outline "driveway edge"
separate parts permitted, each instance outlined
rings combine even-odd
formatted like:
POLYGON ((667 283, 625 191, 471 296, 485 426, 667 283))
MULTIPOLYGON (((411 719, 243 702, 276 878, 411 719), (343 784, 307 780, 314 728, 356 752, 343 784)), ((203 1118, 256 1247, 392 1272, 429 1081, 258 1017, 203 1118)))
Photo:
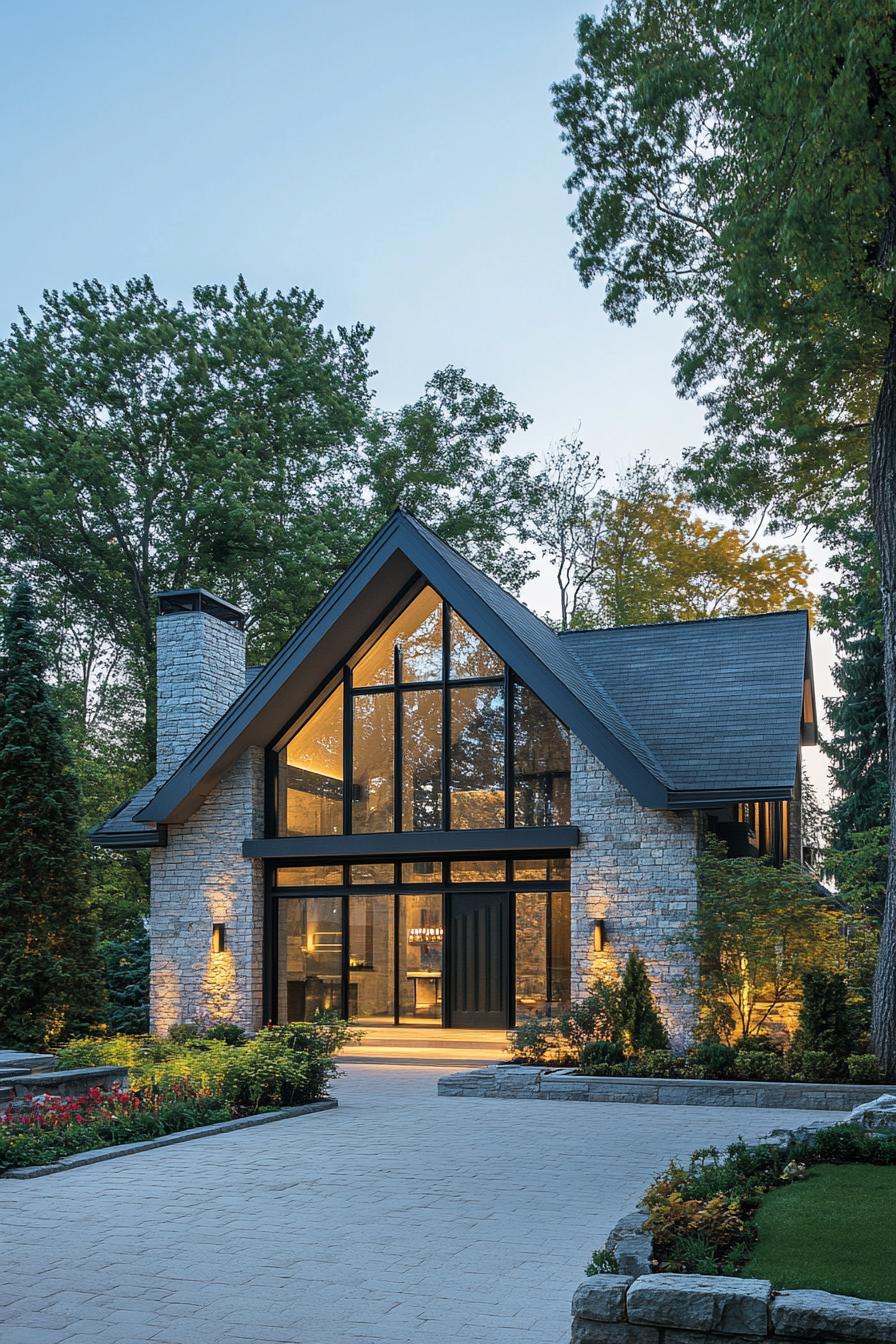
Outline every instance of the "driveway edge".
POLYGON ((154 1139, 90 1150, 65 1157, 56 1163, 12 1169, 2 1173, 3 1178, 24 1180, 61 1173, 72 1169, 179 1143, 336 1108, 339 1103, 334 1097, 272 1112, 249 1116, 160 1136, 154 1139))

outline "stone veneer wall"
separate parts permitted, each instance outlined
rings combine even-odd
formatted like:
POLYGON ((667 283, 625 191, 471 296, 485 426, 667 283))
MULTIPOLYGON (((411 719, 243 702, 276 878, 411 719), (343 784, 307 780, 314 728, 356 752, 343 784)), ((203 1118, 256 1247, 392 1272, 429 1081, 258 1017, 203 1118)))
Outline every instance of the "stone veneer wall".
POLYGON ((582 999, 594 974, 621 966, 632 946, 637 946, 647 962, 653 988, 674 1045, 683 1045, 690 1037, 694 1021, 693 1001, 678 980, 688 958, 674 938, 697 907, 695 863, 700 830, 699 813, 644 809, 633 796, 574 735, 571 739, 571 821, 580 828, 580 845, 572 850, 571 887, 572 927, 572 998, 582 999), (596 919, 604 920, 605 950, 599 954, 593 944, 596 919))
MULTIPOLYGON (((261 1025, 262 996, 263 861, 242 858, 242 840, 263 833, 263 751, 254 747, 242 755, 187 821, 168 826, 168 846, 151 852, 151 1024, 154 1031, 164 1032, 174 1023, 205 1015, 218 1020, 234 1020, 250 1030, 261 1025), (212 953, 212 924, 225 924, 225 950, 212 953)), ((158 778, 167 778, 243 689, 245 682, 245 641, 243 632, 205 612, 177 612, 160 616, 157 624, 158 658, 158 778)))

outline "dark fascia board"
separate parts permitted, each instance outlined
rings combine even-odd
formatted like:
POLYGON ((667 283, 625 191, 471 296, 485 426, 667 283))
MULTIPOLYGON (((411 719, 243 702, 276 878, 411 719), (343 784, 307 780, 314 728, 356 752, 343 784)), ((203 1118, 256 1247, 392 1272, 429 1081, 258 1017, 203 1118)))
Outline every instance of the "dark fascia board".
POLYGON ((325 683, 364 634, 419 573, 445 598, 528 686, 633 794, 642 805, 658 809, 668 804, 668 790, 564 683, 467 583, 405 515, 396 512, 284 647, 250 684, 153 798, 135 817, 139 822, 179 822, 188 818, 224 771, 250 746, 267 746, 301 705, 325 683))
POLYGON ((759 788, 748 786, 740 789, 734 788, 709 790, 679 791, 670 791, 667 806, 669 810, 688 810, 709 808, 743 802, 776 801, 791 801, 794 793, 794 786, 771 786, 759 788))
POLYGON ((248 746, 268 744, 307 698, 331 677, 340 659, 325 636, 329 635, 348 652, 415 576, 413 567, 396 545, 398 514, 379 533, 285 645, 257 675, 146 806, 135 817, 142 822, 179 822, 189 817, 220 776, 248 746), (297 679, 302 683, 298 691, 294 690, 297 679))
POLYGON ((457 854, 501 854, 553 850, 568 850, 579 845, 579 829, 575 826, 552 826, 539 828, 497 829, 360 834, 345 836, 300 837, 244 840, 242 850, 244 857, 289 860, 331 859, 336 860, 366 860, 426 855, 457 854))
POLYGON ((88 831, 89 840, 97 847, 115 850, 128 850, 144 848, 167 847, 167 827, 163 824, 153 829, 143 828, 116 832, 110 831, 103 834, 101 826, 88 831))
POLYGON ((808 621, 808 613, 806 613, 806 648, 804 678, 809 684, 812 709, 812 724, 807 724, 804 719, 801 706, 801 721, 800 738, 802 745, 818 746, 818 718, 812 652, 808 621))

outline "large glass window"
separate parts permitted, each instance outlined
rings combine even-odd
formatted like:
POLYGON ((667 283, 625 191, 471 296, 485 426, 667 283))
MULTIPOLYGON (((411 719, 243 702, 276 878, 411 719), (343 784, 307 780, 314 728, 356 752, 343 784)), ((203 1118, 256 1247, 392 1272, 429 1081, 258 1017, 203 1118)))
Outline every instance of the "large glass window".
POLYGON ((278 754, 279 804, 279 834, 288 836, 341 834, 343 829, 343 696, 341 688, 330 694, 278 754))
POLYGON ((429 587, 424 587, 359 652, 335 687, 278 750, 278 787, 275 799, 277 834, 282 836, 356 834, 546 826, 569 823, 569 732, 537 697, 515 679, 492 648, 429 587), (351 776, 344 779, 344 762, 350 758, 351 776))
POLYGON ((391 694, 381 693, 357 694, 353 697, 352 751, 352 833, 385 832, 394 830, 394 700, 391 694))
POLYGON ((364 1024, 394 1021, 394 896, 386 895, 349 896, 349 1015, 364 1024))
POLYGON ((400 1021, 413 1022, 442 1021, 442 977, 443 931, 442 894, 426 892, 399 895, 398 982, 400 1021))
POLYGON ((322 1011, 341 1012, 342 956, 342 897, 321 896, 281 901, 279 989, 279 1018, 280 1022, 309 1020, 322 1011))
POLYGON ((503 676, 504 664, 489 647, 456 612, 452 611, 450 617, 450 679, 474 679, 503 676))
POLYGON ((451 825, 453 829, 499 828, 504 826, 504 701, 503 684, 451 688, 450 696, 450 763, 451 825))
POLYGON ((442 676, 442 602, 432 588, 425 588, 377 640, 355 666, 353 680, 355 687, 394 684, 396 652, 400 665, 400 679, 405 682, 440 681, 442 676))
POLYGON ((516 826, 542 826, 554 824, 568 824, 570 815, 570 790, 569 733, 553 713, 524 685, 516 683, 513 689, 514 803, 514 820, 516 826))
POLYGON ((283 880, 306 879, 307 870, 275 865, 269 890, 277 912, 273 957, 276 989, 270 1008, 277 1021, 308 1020, 323 1010, 346 1014, 364 1024, 441 1023, 452 1007, 444 1004, 445 941, 454 937, 450 957, 463 959, 470 978, 516 968, 513 1016, 518 1023, 531 1015, 557 1014, 570 1004, 571 964, 570 890, 545 875, 549 860, 479 859, 419 859, 404 865, 378 863, 329 865, 343 875, 339 887, 289 891, 283 880), (500 927, 488 921, 478 924, 470 942, 470 925, 462 920, 464 903, 485 893, 507 913, 500 927), (422 880, 409 887, 407 870, 420 868, 411 875, 422 880), (531 874, 540 869, 540 882, 531 881, 531 874))
POLYGON ((402 829, 409 831, 442 829, 442 694, 439 689, 406 691, 401 695, 402 773, 402 829))

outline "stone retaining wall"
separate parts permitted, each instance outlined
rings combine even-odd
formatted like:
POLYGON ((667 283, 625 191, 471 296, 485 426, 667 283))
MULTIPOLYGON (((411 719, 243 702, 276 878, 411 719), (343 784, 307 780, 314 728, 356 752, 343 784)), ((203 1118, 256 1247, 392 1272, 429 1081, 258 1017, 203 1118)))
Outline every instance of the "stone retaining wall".
POLYGON ((635 1278, 621 1274, 592 1276, 581 1284, 573 1297, 571 1344, 739 1344, 775 1340, 783 1344, 813 1341, 841 1341, 845 1344, 896 1344, 896 1303, 877 1302, 804 1289, 774 1292, 769 1281, 718 1276, 653 1274, 635 1278))
POLYGON ((604 1077, 587 1077, 570 1068, 552 1068, 541 1066, 490 1065, 483 1068, 450 1074, 438 1079, 438 1094, 443 1096, 681 1105, 722 1106, 812 1110, 847 1111, 881 1096, 882 1085, 841 1084, 604 1077))

